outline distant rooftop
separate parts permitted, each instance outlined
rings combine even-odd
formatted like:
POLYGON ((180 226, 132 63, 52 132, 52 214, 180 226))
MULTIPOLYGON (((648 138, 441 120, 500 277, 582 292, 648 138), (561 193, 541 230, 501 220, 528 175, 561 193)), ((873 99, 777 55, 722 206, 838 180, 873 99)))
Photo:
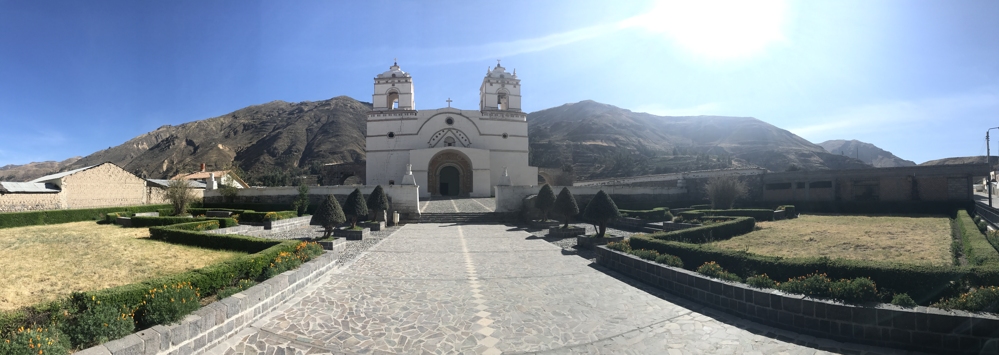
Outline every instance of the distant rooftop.
POLYGON ((61 190, 54 184, 50 183, 28 182, 0 182, 0 193, 59 193, 61 190))
POLYGON ((45 182, 54 180, 86 170, 97 166, 99 165, 92 165, 94 166, 89 166, 81 168, 59 173, 48 175, 33 180, 30 182, 45 182))

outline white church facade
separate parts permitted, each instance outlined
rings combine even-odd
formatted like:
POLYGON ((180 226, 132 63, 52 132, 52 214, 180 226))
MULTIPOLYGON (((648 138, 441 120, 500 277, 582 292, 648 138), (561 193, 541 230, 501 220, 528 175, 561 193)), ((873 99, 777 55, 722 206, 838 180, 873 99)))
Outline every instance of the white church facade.
POLYGON ((373 108, 367 119, 366 154, 366 185, 417 184, 420 196, 456 196, 491 197, 494 185, 537 185, 539 169, 528 165, 528 141, 526 115, 521 109, 520 81, 515 72, 509 73, 499 63, 488 71, 480 87, 479 110, 462 110, 450 107, 418 111, 415 106, 413 78, 395 63, 389 70, 376 76, 374 80, 373 108))

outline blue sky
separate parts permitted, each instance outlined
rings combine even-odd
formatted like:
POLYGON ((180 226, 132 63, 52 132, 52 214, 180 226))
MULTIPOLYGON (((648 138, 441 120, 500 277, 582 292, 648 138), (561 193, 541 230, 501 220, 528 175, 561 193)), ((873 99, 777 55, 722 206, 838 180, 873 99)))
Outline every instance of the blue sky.
POLYGON ((417 109, 442 107, 449 96, 457 108, 476 109, 478 87, 486 68, 500 59, 523 80, 523 107, 528 112, 589 99, 633 110, 665 115, 723 115, 756 117, 817 143, 829 139, 857 139, 870 142, 917 163, 937 158, 985 154, 985 129, 999 126, 999 1, 759 1, 750 3, 721 1, 677 2, 633 1, 356 1, 0 1, 0 166, 88 155, 157 128, 226 114, 243 107, 275 100, 292 101, 321 100, 343 95, 370 102, 373 77, 390 66, 393 58, 414 77, 417 109))

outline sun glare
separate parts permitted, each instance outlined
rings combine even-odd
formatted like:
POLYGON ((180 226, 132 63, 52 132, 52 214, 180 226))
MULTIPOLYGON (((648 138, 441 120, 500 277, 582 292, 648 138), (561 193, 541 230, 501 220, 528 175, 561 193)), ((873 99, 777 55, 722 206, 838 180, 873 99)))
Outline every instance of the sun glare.
POLYGON ((660 1, 648 12, 628 20, 626 25, 640 27, 655 33, 662 34, 695 56, 717 60, 727 60, 751 57, 763 51, 769 45, 784 40, 783 29, 787 7, 783 0, 710 0, 682 1, 660 1))

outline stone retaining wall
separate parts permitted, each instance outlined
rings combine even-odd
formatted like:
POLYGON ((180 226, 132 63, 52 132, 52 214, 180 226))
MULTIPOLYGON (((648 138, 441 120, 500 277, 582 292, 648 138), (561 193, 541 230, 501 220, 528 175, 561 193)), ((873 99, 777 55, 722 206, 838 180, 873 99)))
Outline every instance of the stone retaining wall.
POLYGON ((273 310, 287 300, 295 296, 297 292, 310 284, 336 266, 335 260, 346 244, 341 243, 317 258, 302 265, 297 269, 285 272, 232 296, 210 304, 185 317, 177 324, 159 325, 138 332, 126 337, 80 351, 75 355, 176 354, 200 354, 240 331, 273 310))
POLYGON ((870 307, 856 306, 784 293, 774 290, 754 288, 744 284, 727 282, 710 278, 684 269, 670 267, 641 259, 633 255, 622 253, 603 247, 596 247, 599 264, 672 293, 753 321, 805 334, 847 342, 942 353, 961 353, 974 354, 999 352, 999 317, 988 315, 923 307, 908 309, 886 304, 870 307))
MULTIPOLYGON (((253 187, 239 190, 233 203, 240 204, 284 204, 290 207, 292 203, 298 196, 298 187, 253 187)), ((419 219, 420 215, 419 204, 419 187, 408 185, 389 185, 382 187, 390 202, 390 212, 399 212, 405 219, 419 219)), ((348 196, 357 187, 366 197, 374 190, 375 186, 309 186, 309 192, 310 206, 318 206, 323 202, 327 195, 335 195, 342 205, 348 196)), ((223 199, 219 190, 206 190, 204 194, 204 203, 221 203, 223 199)))

